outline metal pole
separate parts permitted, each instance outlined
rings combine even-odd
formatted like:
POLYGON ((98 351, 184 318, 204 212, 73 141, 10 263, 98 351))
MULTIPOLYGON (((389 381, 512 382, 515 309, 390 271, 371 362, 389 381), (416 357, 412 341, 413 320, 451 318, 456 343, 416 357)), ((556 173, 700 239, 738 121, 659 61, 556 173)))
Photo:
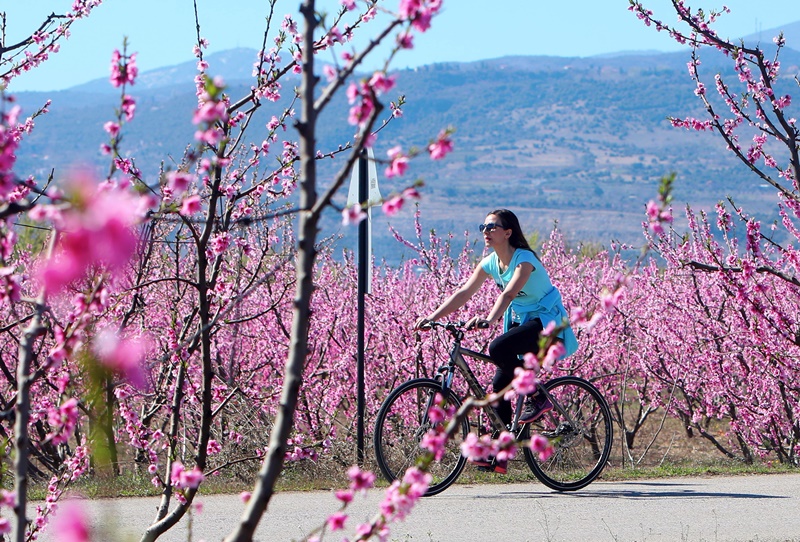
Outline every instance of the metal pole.
MULTIPOLYGON (((357 464, 362 467, 364 463, 364 436, 365 392, 365 300, 369 276, 369 241, 368 237, 369 217, 359 222, 358 263, 357 320, 357 456, 357 464)), ((358 172, 359 176, 358 197, 359 202, 368 207, 367 201, 369 197, 368 190, 368 163, 366 150, 363 150, 358 161, 358 172)))

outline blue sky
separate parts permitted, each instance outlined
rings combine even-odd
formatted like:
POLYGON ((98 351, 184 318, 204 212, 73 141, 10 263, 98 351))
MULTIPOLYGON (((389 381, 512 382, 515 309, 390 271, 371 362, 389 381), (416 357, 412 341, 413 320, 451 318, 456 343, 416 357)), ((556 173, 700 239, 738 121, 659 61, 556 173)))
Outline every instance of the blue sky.
MULTIPOLYGON (((556 2, 549 0, 444 0, 444 12, 434 20, 432 30, 415 39, 415 48, 398 58, 394 66, 400 68, 446 61, 469 61, 515 54, 528 55, 583 56, 630 50, 676 50, 680 48, 666 36, 646 27, 627 10, 628 0, 576 0, 556 2)), ((140 71, 190 61, 195 32, 192 0, 106 0, 89 18, 75 23, 71 37, 47 64, 13 81, 10 91, 58 90, 107 76, 111 51, 121 47, 123 35, 128 37, 131 51, 137 52, 140 71)), ((197 0, 203 34, 210 42, 210 52, 239 47, 260 48, 268 0, 197 0)), ((751 34, 800 20, 800 1, 793 0, 687 0, 692 7, 718 8, 725 4, 733 10, 717 25, 721 34, 736 37, 751 34)), ((32 31, 52 12, 62 13, 69 9, 72 0, 0 0, 0 10, 7 13, 7 42, 12 43, 32 31)), ((650 9, 667 21, 676 20, 668 0, 649 0, 650 9)), ((301 0, 278 0, 277 17, 296 12, 301 0)), ((338 4, 338 0, 321 0, 318 4, 333 11, 338 4)), ((393 0, 386 5, 397 6, 393 0)))

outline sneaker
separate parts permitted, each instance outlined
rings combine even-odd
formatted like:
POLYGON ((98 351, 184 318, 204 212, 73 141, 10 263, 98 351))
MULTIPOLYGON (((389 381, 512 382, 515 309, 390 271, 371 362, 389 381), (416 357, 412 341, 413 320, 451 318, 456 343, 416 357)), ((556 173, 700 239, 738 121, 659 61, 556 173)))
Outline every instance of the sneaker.
POLYGON ((497 460, 493 457, 489 457, 488 459, 468 459, 469 463, 476 466, 480 470, 486 472, 492 472, 500 474, 507 474, 507 460, 503 461, 497 460))
POLYGON ((538 419, 544 414, 552 410, 553 406, 549 399, 542 393, 539 393, 527 398, 519 419, 519 423, 522 424, 530 423, 538 419))

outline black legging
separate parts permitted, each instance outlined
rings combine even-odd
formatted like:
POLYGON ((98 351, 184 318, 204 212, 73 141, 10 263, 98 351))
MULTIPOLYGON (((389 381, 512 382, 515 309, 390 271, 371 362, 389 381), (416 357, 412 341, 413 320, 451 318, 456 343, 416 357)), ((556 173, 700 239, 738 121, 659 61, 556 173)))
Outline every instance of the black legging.
MULTIPOLYGON (((507 332, 494 339, 489 346, 489 355, 497 368, 492 382, 494 391, 499 391, 511 383, 514 377, 514 371, 516 367, 521 367, 524 363, 520 356, 530 352, 537 354, 539 349, 539 337, 543 327, 541 320, 537 318, 519 325, 515 325, 507 332)), ((502 420, 507 424, 511 423, 512 415, 511 402, 501 399, 496 410, 502 420)))

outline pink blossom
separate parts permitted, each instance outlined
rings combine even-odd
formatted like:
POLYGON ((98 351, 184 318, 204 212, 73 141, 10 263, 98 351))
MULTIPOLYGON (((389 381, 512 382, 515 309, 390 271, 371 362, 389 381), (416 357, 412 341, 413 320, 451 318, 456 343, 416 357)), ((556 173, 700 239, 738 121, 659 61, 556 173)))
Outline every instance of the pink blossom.
POLYGON ((133 385, 137 388, 142 389, 146 388, 146 378, 143 363, 146 353, 150 347, 149 341, 140 337, 130 338, 120 338, 111 328, 106 328, 96 335, 93 342, 93 349, 101 364, 120 374, 133 385))
POLYGON ((646 206, 646 213, 649 221, 653 221, 657 220, 659 215, 659 207, 655 201, 649 200, 646 206))
POLYGON ((409 187, 404 189, 401 196, 405 199, 417 200, 421 199, 421 196, 417 189, 413 187, 409 187))
POLYGON ((244 503, 248 503, 252 496, 251 492, 247 491, 244 491, 239 494, 240 500, 244 503))
POLYGON ((179 195, 184 193, 195 180, 195 176, 189 172, 183 171, 171 171, 166 174, 167 180, 167 185, 174 195, 179 195))
POLYGON ((383 212, 389 216, 393 216, 399 212, 402 208, 404 204, 404 199, 400 196, 395 196, 384 202, 382 208, 383 212))
POLYGON ((546 461, 551 457, 554 452, 554 450, 548 439, 540 434, 534 434, 530 440, 530 447, 533 451, 538 453, 540 461, 546 461))
POLYGON ((408 167, 409 157, 402 152, 402 148, 400 146, 396 146, 388 150, 387 153, 391 161, 389 166, 386 168, 385 173, 388 178, 404 175, 408 167))
POLYGON ((4 517, 0 517, 0 534, 7 534, 11 532, 12 528, 12 526, 8 519, 4 517))
POLYGON ((227 250, 231 243, 232 238, 229 232, 221 232, 211 238, 208 245, 210 254, 216 257, 222 255, 227 250))
POLYGON ((424 435, 420 443, 420 446, 432 453, 437 461, 443 457, 445 450, 445 446, 447 442, 447 437, 445 433, 441 432, 441 433, 431 430, 424 435))
POLYGON ((557 341, 552 344, 548 350, 546 355, 542 363, 542 367, 546 370, 550 370, 555 362, 563 357, 566 353, 566 349, 562 341, 557 341))
POLYGON ((122 111, 125 116, 125 120, 129 122, 133 119, 135 113, 136 105, 135 99, 129 95, 125 94, 123 97, 121 108, 122 111))
POLYGON ((347 515, 341 512, 335 512, 328 517, 327 522, 328 528, 332 531, 342 530, 346 521, 348 517, 347 515))
POLYGON ((177 488, 183 489, 186 488, 197 488, 204 479, 203 473, 196 466, 191 470, 186 470, 183 464, 179 460, 172 463, 170 479, 171 483, 177 488))
POLYGON ((401 49, 413 49, 414 45, 413 40, 414 35, 409 32, 404 32, 397 35, 397 42, 401 49))
POLYGON ((115 122, 109 121, 104 124, 104 130, 108 133, 113 137, 117 137, 119 133, 120 129, 120 125, 115 122))
POLYGON ((225 122, 228 118, 227 109, 225 104, 221 102, 208 101, 199 105, 194 114, 193 119, 193 124, 212 124, 218 121, 225 122))
POLYGON ((40 275, 48 293, 55 293, 61 290, 68 284, 82 277, 89 268, 98 265, 105 266, 109 272, 118 272, 128 262, 134 251, 138 241, 131 227, 139 220, 135 213, 137 206, 132 195, 118 190, 96 191, 87 177, 71 179, 68 188, 76 205, 57 216, 65 233, 60 235, 54 256, 41 268, 40 275))
POLYGON ((384 72, 376 71, 371 78, 368 84, 373 88, 379 93, 387 92, 393 88, 395 84, 395 80, 394 76, 387 76, 384 72))
POLYGON ((91 530, 89 524, 89 519, 83 507, 79 505, 76 501, 69 501, 60 507, 60 509, 56 515, 53 526, 53 531, 59 535, 57 537, 60 542, 91 542, 91 530))
POLYGON ((204 479, 205 477, 198 467, 194 467, 193 469, 189 471, 185 470, 181 473, 180 478, 180 487, 187 488, 191 488, 196 489, 204 479))
POLYGON ((527 395, 532 393, 537 389, 538 379, 535 372, 533 370, 529 370, 519 367, 514 370, 515 377, 512 381, 512 388, 518 395, 527 395))
POLYGON ((340 490, 335 493, 336 498, 342 502, 346 504, 350 503, 353 499, 354 494, 352 490, 340 490))
POLYGON ((219 442, 213 439, 210 439, 207 446, 207 451, 208 455, 215 455, 221 452, 222 448, 219 442))
POLYGON ((53 430, 50 436, 54 444, 60 444, 66 442, 69 438, 77 423, 79 412, 77 399, 73 397, 67 400, 57 408, 51 408, 48 413, 48 422, 53 430))
POLYGON ((351 481, 350 487, 354 491, 365 491, 373 487, 376 477, 372 472, 361 470, 356 464, 348 469, 347 474, 351 481))
POLYGON ((355 225, 359 223, 367 217, 367 213, 363 211, 360 204, 356 203, 350 207, 345 208, 342 212, 342 224, 346 226, 349 225, 355 225))
POLYGON ((431 160, 436 160, 443 159, 448 154, 453 151, 453 144, 451 139, 450 139, 447 131, 442 131, 434 142, 430 144, 428 148, 431 160))
POLYGON ((462 442, 460 446, 461 451, 464 456, 471 459, 486 459, 492 452, 491 438, 487 435, 479 437, 474 433, 470 432, 462 442))
POLYGON ((135 80, 138 74, 138 68, 136 64, 136 53, 126 56, 121 55, 117 49, 113 51, 111 65, 111 74, 110 78, 111 84, 115 87, 119 87, 125 84, 135 84, 135 80))
POLYGON ((183 199, 181 208, 179 212, 180 215, 188 217, 193 215, 200 211, 201 207, 201 200, 199 195, 193 195, 183 199))
POLYGON ((540 367, 538 358, 536 354, 530 352, 525 354, 524 354, 523 358, 524 362, 524 367, 531 370, 539 372, 538 371, 540 367))

